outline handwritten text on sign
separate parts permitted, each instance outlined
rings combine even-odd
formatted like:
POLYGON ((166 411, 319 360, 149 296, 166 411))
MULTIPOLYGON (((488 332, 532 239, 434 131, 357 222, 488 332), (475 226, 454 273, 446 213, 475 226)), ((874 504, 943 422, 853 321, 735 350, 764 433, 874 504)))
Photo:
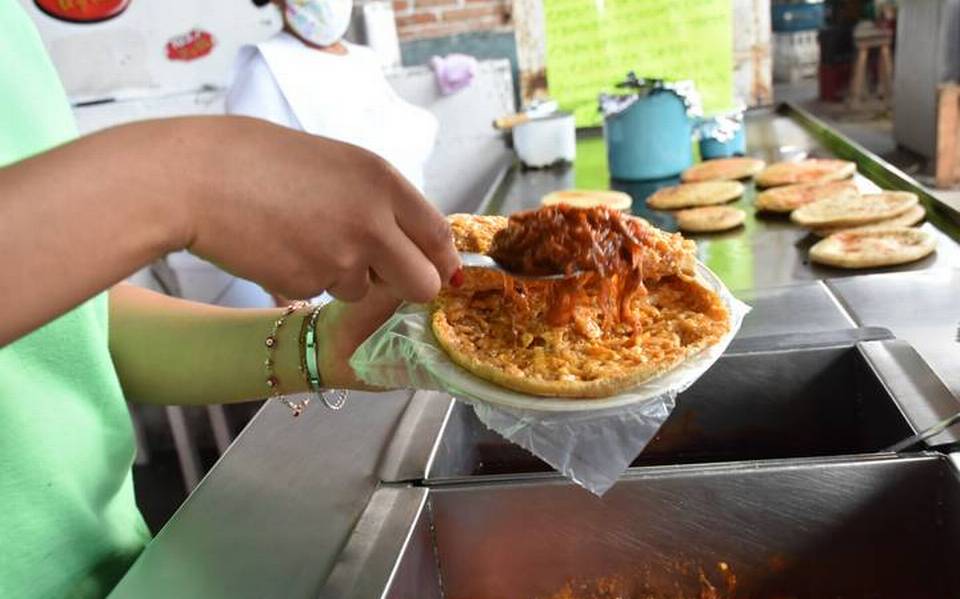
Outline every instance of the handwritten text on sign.
POLYGON ((575 111, 578 126, 592 126, 602 122, 597 109, 597 95, 603 91, 614 91, 614 84, 624 79, 628 71, 634 70, 638 76, 671 80, 694 79, 702 97, 706 114, 732 108, 732 72, 733 66, 731 8, 731 0, 545 0, 547 43, 547 74, 550 93, 564 108, 575 111))

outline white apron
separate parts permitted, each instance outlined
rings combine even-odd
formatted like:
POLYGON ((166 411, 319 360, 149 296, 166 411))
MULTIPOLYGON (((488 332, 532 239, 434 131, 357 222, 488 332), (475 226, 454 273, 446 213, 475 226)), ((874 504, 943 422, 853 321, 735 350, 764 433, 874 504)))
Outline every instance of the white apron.
MULTIPOLYGON (((349 53, 340 56, 310 48, 283 31, 268 40, 241 50, 237 68, 248 72, 240 93, 272 95, 278 88, 301 130, 363 147, 383 157, 422 191, 424 166, 432 151, 438 128, 437 120, 432 114, 401 99, 386 80, 376 53, 368 48, 343 42, 349 53), (267 67, 258 75, 254 64, 261 56, 267 67)), ((243 104, 245 99, 233 97, 232 103, 243 104)))

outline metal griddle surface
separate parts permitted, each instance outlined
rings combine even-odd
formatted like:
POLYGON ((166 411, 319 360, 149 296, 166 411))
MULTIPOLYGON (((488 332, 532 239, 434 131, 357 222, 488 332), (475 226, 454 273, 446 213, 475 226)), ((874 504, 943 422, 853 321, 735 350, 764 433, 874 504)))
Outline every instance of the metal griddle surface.
MULTIPOLYGON (((747 188, 742 198, 731 204, 748 212, 744 227, 724 233, 686 236, 697 241, 699 257, 734 291, 766 288, 816 280, 884 272, 912 271, 960 267, 960 245, 928 222, 922 226, 938 238, 938 249, 934 255, 912 264, 875 270, 847 270, 824 267, 809 263, 808 249, 818 238, 793 225, 784 217, 758 215, 754 208, 756 190, 751 180, 745 182, 747 188)), ((484 207, 487 213, 507 214, 538 207, 540 198, 550 192, 582 185, 582 181, 605 181, 609 188, 629 193, 633 199, 631 212, 648 220, 660 228, 671 231, 677 230, 676 223, 670 212, 648 209, 645 199, 659 188, 677 184, 680 178, 641 182, 618 181, 607 178, 605 163, 602 159, 603 141, 595 136, 581 139, 577 164, 542 170, 526 170, 516 166, 505 176, 484 207)), ((792 118, 768 111, 747 114, 747 154, 772 162, 805 157, 834 157, 828 149, 792 118)), ((859 173, 854 180, 864 193, 877 191, 881 188, 859 173)))

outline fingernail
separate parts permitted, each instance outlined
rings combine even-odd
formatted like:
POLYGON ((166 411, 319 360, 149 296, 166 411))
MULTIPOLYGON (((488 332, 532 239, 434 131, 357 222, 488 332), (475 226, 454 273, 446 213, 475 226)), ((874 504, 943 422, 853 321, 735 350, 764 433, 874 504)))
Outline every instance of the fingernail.
POLYGON ((463 284, 464 280, 464 276, 463 269, 459 267, 452 276, 450 280, 450 285, 455 288, 459 288, 463 284))

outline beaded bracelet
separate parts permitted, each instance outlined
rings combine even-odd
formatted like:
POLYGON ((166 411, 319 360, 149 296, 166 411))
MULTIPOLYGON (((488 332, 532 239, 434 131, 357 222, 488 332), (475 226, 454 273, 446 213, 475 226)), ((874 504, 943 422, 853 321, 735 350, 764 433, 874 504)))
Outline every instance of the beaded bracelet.
POLYGON ((266 351, 267 355, 264 363, 266 374, 266 384, 271 391, 271 398, 279 400, 293 412, 293 416, 297 417, 305 410, 309 403, 309 399, 298 401, 293 401, 286 397, 280 389, 280 382, 274 371, 275 362, 274 358, 275 350, 279 341, 278 335, 280 330, 290 316, 298 310, 309 306, 308 302, 296 301, 286 307, 281 315, 275 322, 270 333, 265 340, 266 351))
POLYGON ((320 313, 324 306, 320 305, 315 307, 303 321, 300 340, 301 358, 300 370, 309 387, 330 410, 339 410, 344 407, 349 392, 343 389, 331 390, 335 397, 333 401, 328 399, 325 393, 319 371, 318 360, 316 330, 316 324, 320 313))

